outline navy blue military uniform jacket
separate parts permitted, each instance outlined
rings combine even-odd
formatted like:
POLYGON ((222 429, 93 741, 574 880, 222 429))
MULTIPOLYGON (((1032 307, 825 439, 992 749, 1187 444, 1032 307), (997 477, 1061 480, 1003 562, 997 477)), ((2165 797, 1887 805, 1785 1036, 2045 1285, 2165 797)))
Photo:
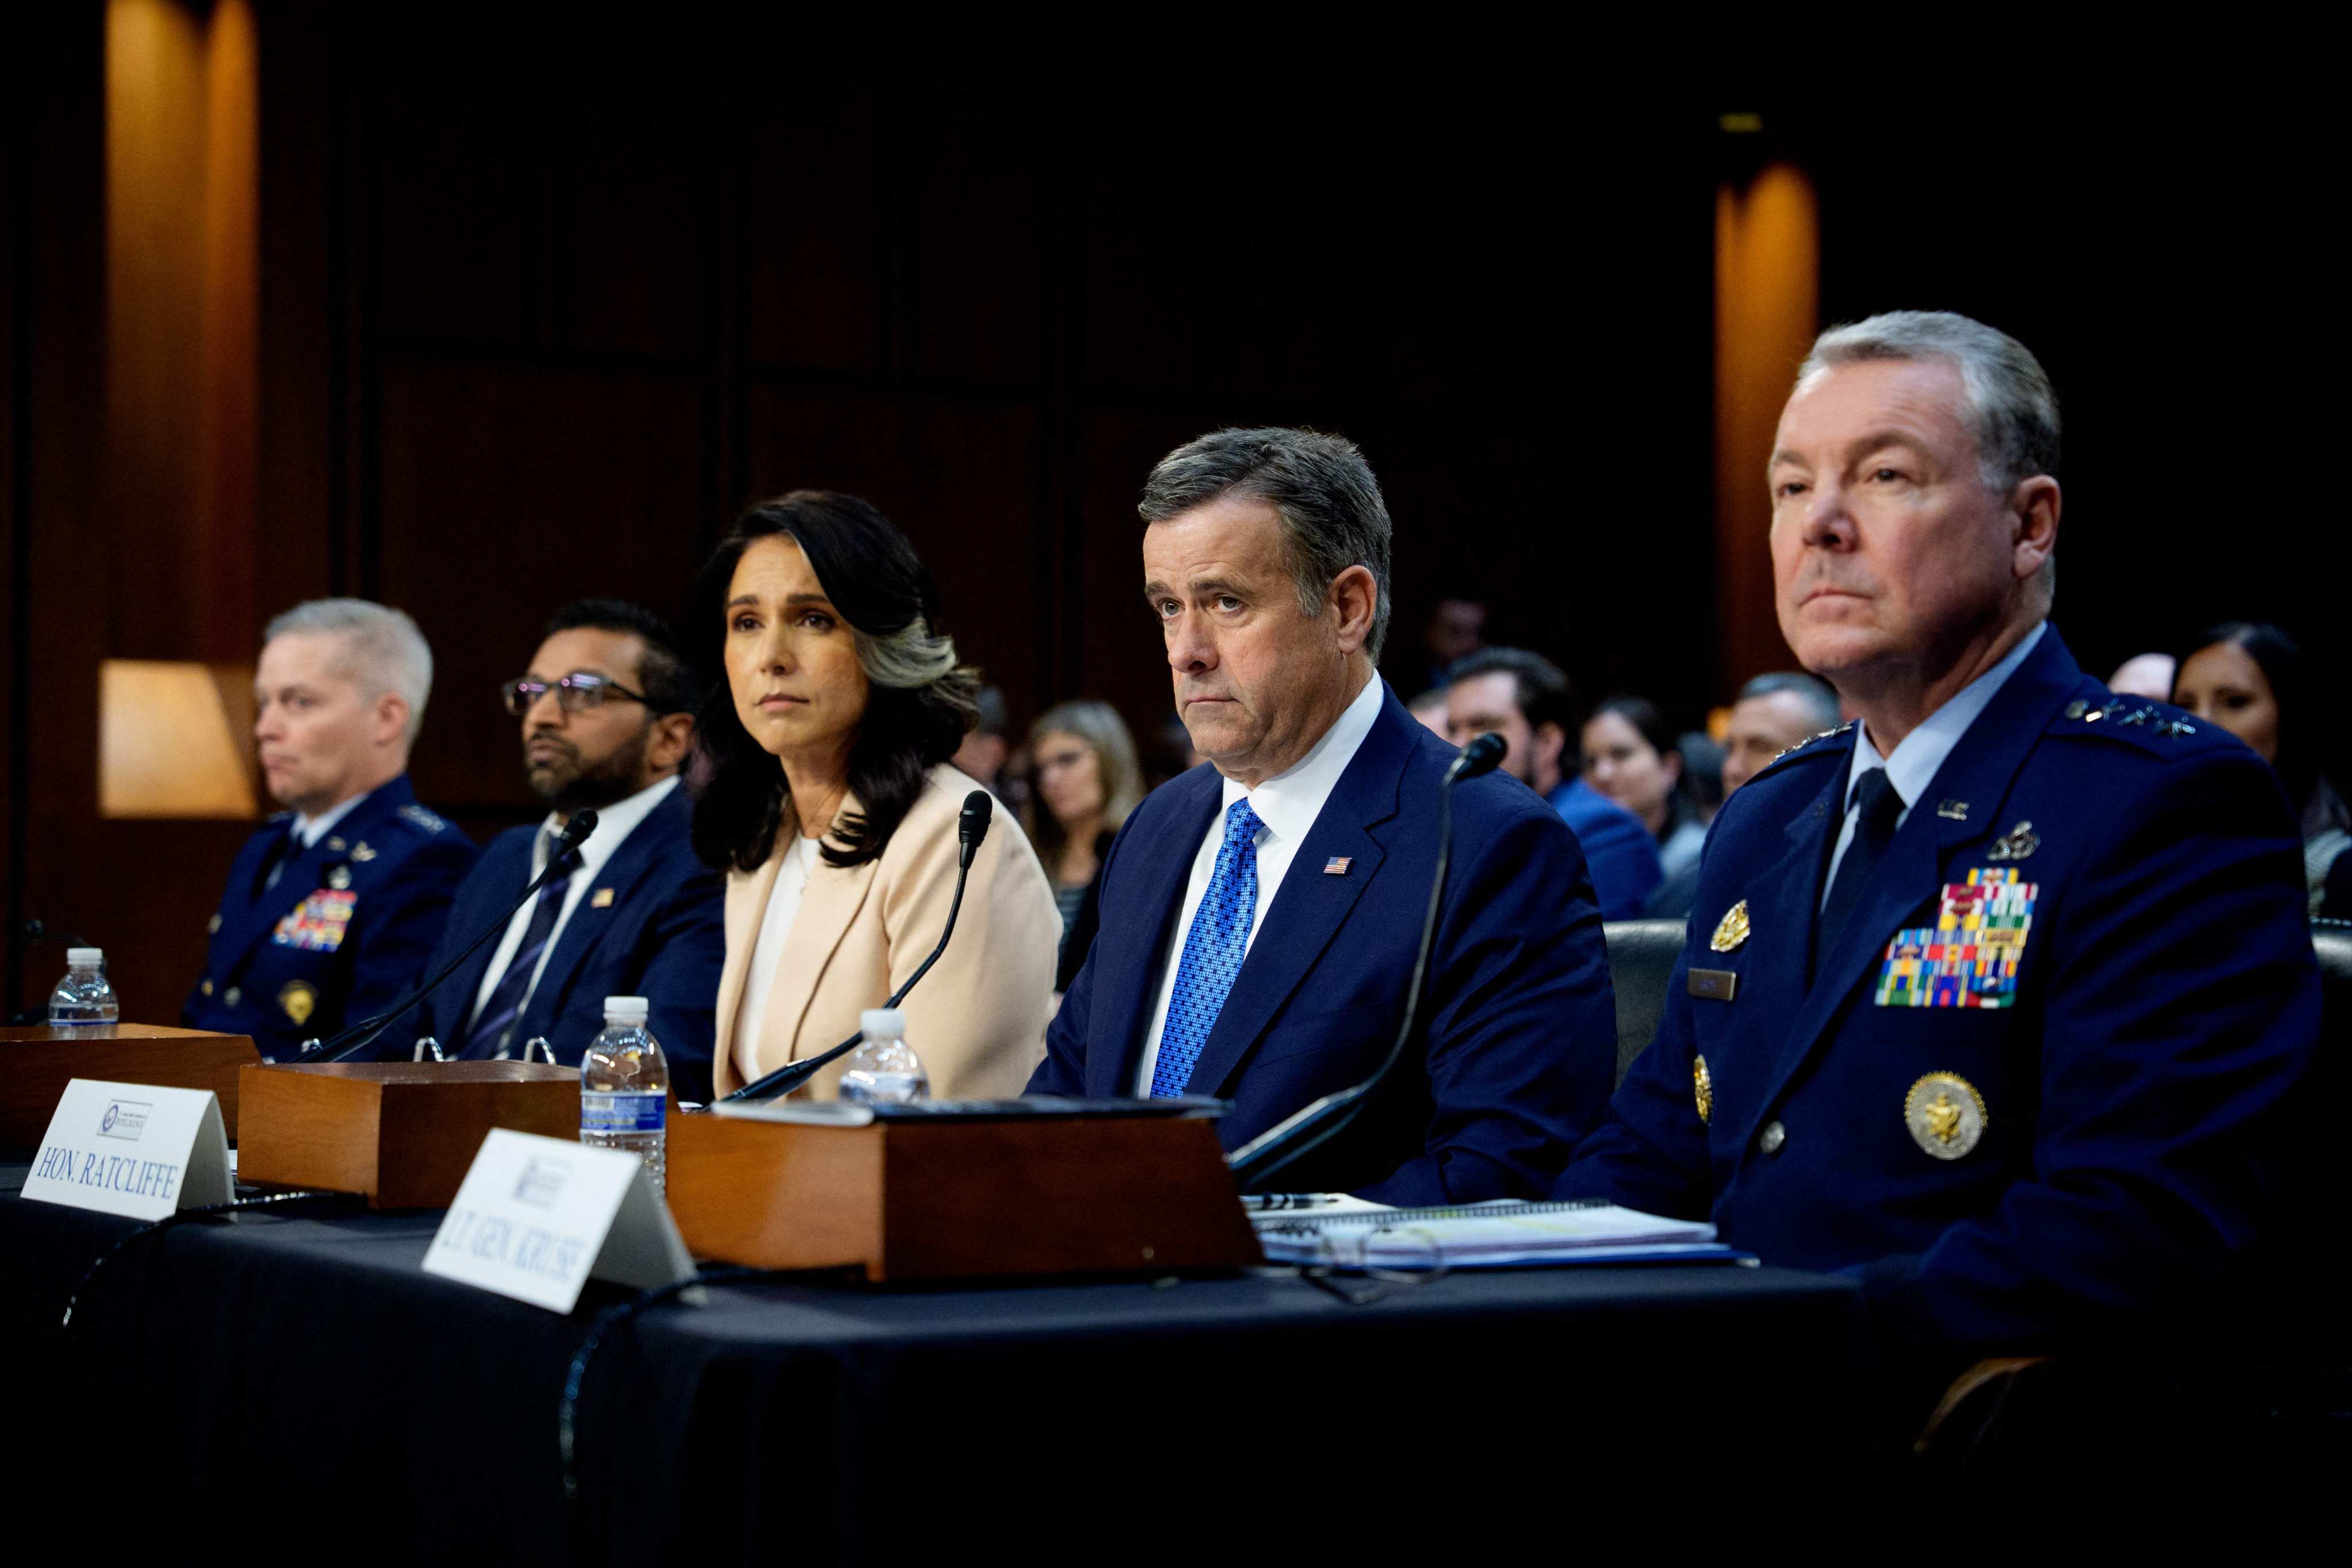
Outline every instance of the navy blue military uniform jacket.
MULTIPOLYGON (((1348 1131, 1282 1172, 1281 1184, 1298 1190, 1363 1190, 1375 1200, 1402 1205, 1538 1194, 1580 1137, 1603 1118, 1614 1068, 1613 1006, 1599 913, 1580 848, 1557 812, 1518 781, 1494 773, 1456 787, 1452 865, 1416 1034, 1390 1084, 1348 1131)), ((1437 781, 1458 752, 1429 733, 1391 693, 1291 863, 1194 1068, 1188 1090, 1233 1100, 1219 1136, 1232 1149, 1325 1094, 1360 1081, 1383 1060, 1400 1026, 1435 862, 1437 781)), ((1160 787, 1129 817, 1102 867, 1099 934, 1047 1033, 1047 1056, 1027 1086, 1033 1094, 1129 1096, 1197 850, 1222 805, 1221 775, 1203 765, 1160 787)))
MULTIPOLYGON (((603 1002, 607 995, 644 995, 650 1002, 649 1026, 671 1067, 673 1089, 682 1100, 709 1099, 715 1005, 725 949, 723 877, 696 860, 690 845, 691 799, 681 785, 663 799, 612 853, 570 914, 509 1036, 513 1056, 534 1036, 547 1038, 561 1062, 575 1066, 604 1025, 603 1002)), ((498 926, 530 880, 532 847, 539 826, 511 828, 494 840, 458 892, 436 969, 483 931, 498 926)), ((405 1058, 416 1037, 433 1035, 454 1056, 499 942, 494 937, 426 998, 415 1024, 389 1030, 384 1054, 405 1058)), ((481 1058, 496 1051, 495 1040, 467 1041, 464 1055, 481 1058)))
POLYGON ((292 814, 275 815, 245 844, 233 864, 211 933, 205 971, 183 1007, 183 1023, 189 1026, 250 1036, 264 1057, 283 1059, 313 1037, 321 1038, 394 1003, 417 980, 443 933, 454 892, 478 858, 478 848, 459 829, 418 804, 404 774, 370 793, 313 845, 287 854, 274 888, 266 884, 269 858, 288 839, 292 814))
POLYGON ((2233 737, 2166 705, 2116 697, 2079 669, 2053 628, 2000 688, 1902 821, 1839 941, 1816 952, 1815 912, 1843 808, 1853 742, 1851 725, 1791 751, 1732 796, 1710 836, 1690 929, 1657 1035, 1619 1089, 1611 1121, 1585 1144, 1556 1189, 1662 1214, 1714 1219, 1725 1239, 1776 1263, 1857 1273, 1877 1325, 1894 1345, 1948 1350, 2063 1343, 2161 1308, 2189 1310, 2250 1269, 2289 1156, 2278 1131, 2317 1045, 2319 992, 2305 920, 2296 827, 2271 770, 2233 737))

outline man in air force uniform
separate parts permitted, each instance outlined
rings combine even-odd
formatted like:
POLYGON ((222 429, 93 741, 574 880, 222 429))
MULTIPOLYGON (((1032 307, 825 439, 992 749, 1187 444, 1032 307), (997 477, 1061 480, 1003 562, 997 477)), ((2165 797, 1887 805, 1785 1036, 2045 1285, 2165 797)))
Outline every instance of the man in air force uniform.
POLYGON ((1962 317, 1904 312, 1832 331, 1816 343, 1781 418, 1771 468, 1775 576, 1781 626, 1802 663, 1832 681, 1862 719, 1794 748, 1729 798, 1714 831, 1660 1030, 1555 1191, 1716 1222, 1724 1238, 1776 1263, 1853 1272, 1889 1349, 1941 1363, 1990 1349, 2108 1342, 2159 1308, 2190 1315, 2245 1275, 2277 1212, 2286 1100, 2315 1052, 2319 991, 2300 908, 2295 826, 2277 784, 2244 745, 2167 705, 2116 696, 2077 667, 2048 616, 2059 509, 2057 407, 2041 367, 2019 342, 1962 317))
POLYGON ((455 890, 478 855, 465 834, 416 802, 404 771, 431 683, 431 653, 406 615, 369 602, 345 599, 309 602, 272 621, 257 670, 257 736, 266 787, 285 810, 268 819, 238 853, 214 918, 205 971, 182 1010, 188 1026, 250 1036, 264 1057, 278 1058, 395 1001, 417 978, 440 940, 455 890))

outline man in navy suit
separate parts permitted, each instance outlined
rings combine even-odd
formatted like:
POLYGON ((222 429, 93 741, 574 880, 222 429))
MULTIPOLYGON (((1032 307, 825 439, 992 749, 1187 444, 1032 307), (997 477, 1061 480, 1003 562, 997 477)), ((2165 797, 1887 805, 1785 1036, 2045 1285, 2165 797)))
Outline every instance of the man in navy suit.
POLYGON ((2127 1331, 2218 1307, 2260 1267, 2294 1144, 2284 1118, 2316 1048, 2320 994, 2302 910, 2296 826, 2279 785, 2251 750, 2172 706, 2117 696, 2079 668, 2048 620, 2060 506, 2057 406, 2040 365, 2014 339, 1959 316, 1904 311, 1829 331, 1816 343, 1782 415, 1769 471, 1778 614, 1791 647, 1862 716, 1788 752, 1727 799, 1703 860, 1695 914, 1658 1032, 1556 1191, 1713 1221, 1725 1239, 1774 1262, 1853 1274, 1888 1346, 1925 1368, 1990 1352, 2117 1343, 2127 1331))
POLYGON ((265 1058, 280 1058, 397 1001, 442 936, 454 892, 479 853, 462 831, 417 803, 404 771, 432 685, 432 654, 411 617, 394 608, 353 598, 307 602, 271 621, 256 670, 256 740, 266 788, 285 810, 270 817, 239 851, 211 922, 205 968, 182 1008, 186 1026, 251 1037, 265 1058))
POLYGON ((1482 731, 1501 734, 1508 747, 1501 768, 1541 795, 1568 823, 1585 856, 1604 920, 1638 919, 1664 878, 1655 839, 1642 819, 1586 784, 1573 765, 1569 739, 1575 720, 1567 678, 1551 661, 1521 648, 1488 647, 1465 657, 1449 669, 1445 697, 1449 736, 1456 745, 1465 745, 1482 731))
MULTIPOLYGON (((1100 932, 1053 1023, 1030 1092, 1077 1096, 1212 1094, 1234 1102, 1219 1129, 1228 1149, 1376 1069, 1400 1029, 1435 859, 1437 783, 1457 753, 1409 714, 1373 670, 1389 614, 1390 521, 1374 477, 1353 445, 1313 431, 1222 430, 1171 453, 1152 472, 1141 503, 1145 599, 1161 629, 1179 714, 1208 763, 1161 787, 1129 816, 1102 868, 1100 932)), ((1594 893, 1577 841, 1555 811, 1515 779, 1491 774, 1456 788, 1451 869, 1418 1021, 1398 1071, 1352 1127, 1281 1173, 1286 1188, 1357 1190, 1382 1203, 1422 1204, 1536 1194, 1604 1110, 1613 1070, 1613 1005, 1594 893)))
POLYGON ((652 613, 619 601, 591 600, 567 606, 553 616, 527 674, 505 686, 507 707, 520 719, 526 773, 551 813, 542 825, 514 828, 496 838, 459 892, 440 964, 497 918, 546 867, 551 845, 576 810, 594 808, 599 825, 575 852, 578 862, 511 916, 499 941, 475 955, 428 997, 416 1026, 455 1058, 520 1057, 533 1037, 545 1037, 560 1062, 576 1065, 603 1025, 605 996, 644 995, 681 1100, 709 1100, 716 995, 724 951, 722 881, 691 853, 690 805, 678 774, 692 741, 696 686, 670 629, 652 613))

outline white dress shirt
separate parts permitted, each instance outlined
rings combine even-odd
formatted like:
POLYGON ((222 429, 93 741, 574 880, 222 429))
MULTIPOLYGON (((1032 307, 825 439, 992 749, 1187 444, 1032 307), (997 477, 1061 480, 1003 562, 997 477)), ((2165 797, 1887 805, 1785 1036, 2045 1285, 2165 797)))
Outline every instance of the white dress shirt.
POLYGON ((1292 768, 1249 789, 1229 778, 1224 780, 1220 805, 1197 850, 1184 897, 1183 915, 1171 934, 1134 1088, 1137 1096, 1149 1096, 1185 941, 1212 879, 1225 831, 1225 816, 1234 802, 1246 797, 1262 826, 1256 836, 1256 897, 1244 949, 1253 943, 1297 853, 1380 713, 1387 688, 1375 674, 1307 753, 1292 768))
POLYGON ((1859 721, 1845 792, 1846 811, 1820 897, 1824 906, 1838 868, 1859 826, 1854 785, 1867 771, 1883 767, 1904 805, 1895 821, 1898 829, 1966 732, 2046 633, 2046 619, 2027 634, 2000 662, 1964 688, 1906 736, 1889 756, 1882 757, 1859 721))
POLYGON ((784 856, 763 913, 744 984, 744 995, 738 1008, 732 1048, 738 1072, 747 1084, 763 1076, 758 1055, 759 1039, 781 959, 806 888, 816 866, 821 838, 795 835, 784 856))
MULTIPOLYGON (((525 1008, 568 922, 614 852, 680 782, 674 774, 608 807, 599 808, 596 830, 578 847, 579 867, 572 875, 555 923, 541 951, 521 1005, 525 1008)), ((484 973, 467 1020, 470 1026, 520 948, 538 900, 533 898, 514 912, 484 973)), ((534 879, 545 869, 549 850, 546 830, 561 830, 562 819, 551 812, 533 841, 530 877, 534 879)))

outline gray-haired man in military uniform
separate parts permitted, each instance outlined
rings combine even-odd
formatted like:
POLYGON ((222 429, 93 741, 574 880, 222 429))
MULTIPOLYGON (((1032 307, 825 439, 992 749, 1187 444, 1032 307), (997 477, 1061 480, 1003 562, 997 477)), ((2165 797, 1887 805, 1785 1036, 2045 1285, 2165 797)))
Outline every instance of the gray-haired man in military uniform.
POLYGON ((417 803, 404 772, 432 684, 431 651, 407 615, 362 599, 329 599, 306 603, 271 621, 256 674, 257 738, 266 786, 281 807, 239 851, 215 917, 205 971, 183 1008, 186 1026, 252 1037, 264 1057, 278 1058, 392 1003, 417 978, 439 943, 455 890, 478 858, 478 847, 456 827, 417 803))

